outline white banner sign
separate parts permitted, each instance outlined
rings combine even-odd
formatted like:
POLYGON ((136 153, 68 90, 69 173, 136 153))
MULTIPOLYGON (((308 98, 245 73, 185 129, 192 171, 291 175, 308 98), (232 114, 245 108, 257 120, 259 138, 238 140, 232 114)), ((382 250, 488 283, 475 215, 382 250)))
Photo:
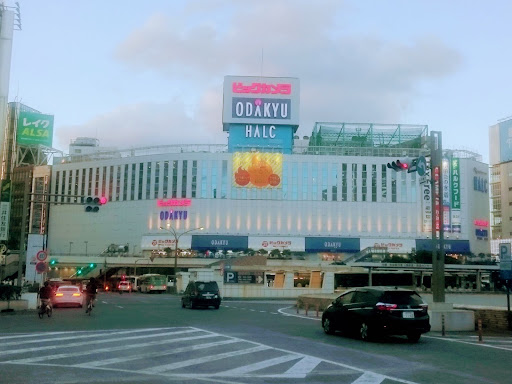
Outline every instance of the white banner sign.
POLYGON ((425 177, 428 181, 422 184, 421 183, 422 199, 422 221, 423 223, 422 228, 423 232, 432 232, 432 199, 431 182, 430 184, 431 176, 431 169, 427 166, 425 177))
POLYGON ((361 249, 363 250, 369 247, 376 248, 387 248, 388 253, 408 253, 412 251, 412 248, 416 248, 416 243, 414 239, 392 239, 364 238, 360 238, 361 249))
POLYGON ((8 202, 1 202, 0 205, 0 240, 8 240, 9 219, 10 215, 10 203, 8 202))
MULTIPOLYGON (((167 247, 175 249, 175 240, 174 236, 170 235, 153 235, 149 236, 142 236, 141 245, 141 250, 162 250, 167 247)), ((178 243, 178 247, 181 249, 191 249, 191 235, 185 235, 180 237, 178 243)))
POLYGON ((283 237, 275 237, 269 236, 253 237, 249 236, 248 241, 248 247, 256 251, 260 249, 264 249, 268 251, 274 250, 274 249, 295 251, 296 252, 305 252, 305 238, 283 237))

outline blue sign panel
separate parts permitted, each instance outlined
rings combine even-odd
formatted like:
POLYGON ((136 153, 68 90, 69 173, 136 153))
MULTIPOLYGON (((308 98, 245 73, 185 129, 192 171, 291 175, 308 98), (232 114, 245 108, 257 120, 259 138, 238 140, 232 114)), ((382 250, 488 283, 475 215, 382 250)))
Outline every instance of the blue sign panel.
POLYGON ((202 251, 211 250, 231 250, 235 251, 240 250, 246 250, 248 247, 248 237, 246 236, 213 235, 192 235, 191 249, 196 250, 202 251))
POLYGON ((244 152, 254 148, 262 152, 267 148, 275 152, 276 148, 280 153, 291 154, 292 150, 294 129, 297 127, 286 125, 252 124, 231 124, 229 127, 228 152, 244 152))
MULTIPOLYGON (((444 245, 444 249, 446 253, 470 253, 470 245, 469 240, 452 240, 446 239, 443 241, 444 245)), ((428 239, 416 239, 416 251, 432 251, 433 247, 432 246, 432 240, 428 239)))
POLYGON ((305 251, 308 252, 360 252, 360 238, 351 238, 329 237, 305 237, 305 251))

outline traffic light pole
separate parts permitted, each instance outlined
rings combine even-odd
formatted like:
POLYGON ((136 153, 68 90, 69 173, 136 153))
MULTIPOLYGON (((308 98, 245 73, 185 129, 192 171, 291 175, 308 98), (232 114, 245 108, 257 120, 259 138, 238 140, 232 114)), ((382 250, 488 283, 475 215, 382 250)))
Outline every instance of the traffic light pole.
POLYGON ((431 281, 432 285, 433 303, 445 303, 445 261, 444 238, 443 220, 444 216, 443 208, 442 179, 442 134, 438 131, 431 131, 430 139, 431 165, 432 227, 432 277, 431 281))

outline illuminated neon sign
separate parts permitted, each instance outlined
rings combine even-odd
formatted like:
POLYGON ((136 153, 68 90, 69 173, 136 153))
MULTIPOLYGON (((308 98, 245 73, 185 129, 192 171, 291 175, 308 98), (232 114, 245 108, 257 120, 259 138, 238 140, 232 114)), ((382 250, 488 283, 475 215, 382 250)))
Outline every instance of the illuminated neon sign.
POLYGON ((487 227, 489 226, 489 221, 482 219, 475 219, 474 221, 474 225, 476 226, 487 227))
POLYGON ((191 204, 191 200, 189 199, 170 199, 166 200, 160 199, 158 200, 157 201, 157 206, 159 207, 178 206, 190 206, 191 204))
POLYGON ((287 95, 291 94, 292 85, 288 83, 281 84, 253 83, 249 85, 245 85, 241 82, 232 82, 232 92, 235 93, 265 94, 280 94, 287 95))
POLYGON ((169 211, 161 211, 160 214, 160 220, 164 221, 167 220, 186 220, 188 217, 188 213, 187 211, 175 210, 171 210, 169 211))

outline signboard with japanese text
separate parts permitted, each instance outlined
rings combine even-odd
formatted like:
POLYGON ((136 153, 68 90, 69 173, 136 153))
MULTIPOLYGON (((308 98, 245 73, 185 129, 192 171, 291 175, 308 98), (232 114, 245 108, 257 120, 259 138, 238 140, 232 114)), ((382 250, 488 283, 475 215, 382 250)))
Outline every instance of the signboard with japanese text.
POLYGON ((452 232, 457 233, 461 233, 461 216, 460 209, 461 211, 460 188, 460 158, 452 158, 451 161, 451 226, 452 232))
POLYGON ((423 232, 430 233, 432 230, 432 195, 430 177, 431 179, 431 170, 428 165, 426 168, 424 177, 426 181, 421 184, 422 196, 422 228, 423 232))
POLYGON ((451 227, 450 202, 451 198, 450 183, 450 161, 447 157, 443 157, 442 162, 442 198, 443 202, 442 211, 443 230, 446 232, 451 232, 451 227))
POLYGON ((16 136, 16 141, 18 145, 38 145, 40 144, 48 147, 52 147, 53 135, 53 130, 54 116, 50 115, 26 111, 20 111, 18 116, 16 136))
POLYGON ((394 239, 364 238, 360 238, 361 246, 361 250, 371 247, 372 248, 377 248, 386 249, 388 253, 399 253, 403 254, 411 252, 416 246, 416 241, 413 239, 394 239))
POLYGON ((305 239, 303 238, 290 237, 254 236, 250 236, 248 239, 248 247, 256 251, 263 249, 270 251, 277 249, 281 251, 288 250, 298 252, 305 252, 305 239))
POLYGON ((10 215, 10 203, 8 202, 0 202, 0 240, 8 240, 9 221, 10 215))
POLYGON ((238 76, 225 76, 224 80, 223 101, 223 120, 224 130, 228 132, 230 124, 243 124, 288 125, 299 126, 299 106, 300 84, 298 78, 276 77, 238 76))

